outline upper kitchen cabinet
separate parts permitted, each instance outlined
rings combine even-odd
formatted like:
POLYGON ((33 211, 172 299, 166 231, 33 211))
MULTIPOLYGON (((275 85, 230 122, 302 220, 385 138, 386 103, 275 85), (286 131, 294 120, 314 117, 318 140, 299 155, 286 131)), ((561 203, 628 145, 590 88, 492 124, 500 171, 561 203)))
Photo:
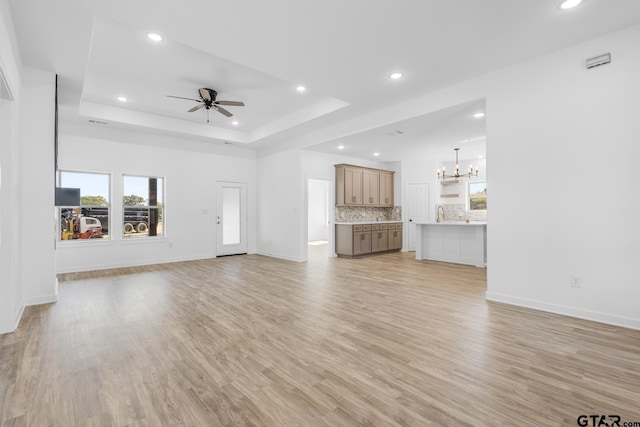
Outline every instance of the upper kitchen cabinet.
POLYGON ((385 206, 394 206, 394 172, 390 171, 380 171, 380 176, 379 183, 380 181, 379 201, 380 205, 385 206))
POLYGON ((379 205, 380 189, 380 175, 379 171, 364 169, 363 172, 363 204, 375 206, 379 205))
POLYGON ((395 171, 391 171, 368 168, 344 164, 335 165, 336 175, 336 206, 394 206, 393 190, 394 186, 393 180, 395 171))
POLYGON ((357 206, 362 205, 362 200, 363 194, 362 190, 363 178, 363 169, 358 167, 347 165, 335 165, 336 171, 336 205, 352 205, 357 206))

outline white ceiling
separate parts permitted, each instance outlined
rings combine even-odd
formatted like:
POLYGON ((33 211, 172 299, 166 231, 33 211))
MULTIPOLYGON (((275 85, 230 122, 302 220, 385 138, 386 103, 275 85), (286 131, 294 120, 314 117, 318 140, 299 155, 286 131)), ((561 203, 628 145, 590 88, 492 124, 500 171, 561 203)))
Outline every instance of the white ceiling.
MULTIPOLYGON (((9 0, 25 65, 59 74, 59 100, 62 120, 100 120, 114 126, 166 132, 220 143, 226 141, 257 149, 303 140, 309 145, 309 136, 328 126, 344 123, 448 85, 640 22, 640 2, 636 0, 586 0, 576 9, 561 12, 558 0, 517 1, 513 0, 401 0, 390 2, 327 0, 240 0, 224 2, 208 0, 159 1, 143 0, 9 0), (218 90, 220 99, 245 101, 246 107, 228 107, 240 125, 213 111, 208 124, 205 111, 186 113, 196 102, 166 97, 170 95, 196 98, 200 86, 218 90), (157 44, 145 38, 148 32, 160 33, 165 39, 157 44), (392 71, 402 71, 405 77, 395 81, 387 78, 392 71), (304 94, 294 91, 300 83, 309 88, 304 94), (116 96, 127 96, 128 103, 117 102, 116 96)), ((371 157, 373 136, 380 148, 380 161, 395 161, 400 143, 411 145, 478 138, 484 136, 483 120, 469 121, 469 113, 481 105, 472 103, 435 114, 383 127, 371 122, 366 133, 328 142, 312 149, 331 152, 341 142, 353 152, 348 155, 371 157), (407 131, 401 136, 385 135, 394 129, 407 131)))

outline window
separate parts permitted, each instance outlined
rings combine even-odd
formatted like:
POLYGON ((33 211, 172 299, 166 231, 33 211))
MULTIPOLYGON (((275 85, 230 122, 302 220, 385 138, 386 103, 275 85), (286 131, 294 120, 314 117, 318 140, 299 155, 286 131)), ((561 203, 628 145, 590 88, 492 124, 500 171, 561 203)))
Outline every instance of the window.
POLYGON ((125 238, 159 237, 164 235, 163 211, 164 207, 164 178, 152 177, 130 176, 125 175, 123 178, 123 234, 125 238))
POLYGON ((473 211, 483 210, 487 210, 487 194, 486 181, 478 181, 474 182, 468 182, 467 188, 468 200, 468 210, 473 211))
POLYGON ((59 207, 60 223, 60 240, 84 240, 104 238, 109 238, 110 208, 109 200, 110 190, 110 175, 103 173, 67 171, 59 171, 60 187, 80 188, 80 206, 65 206, 59 207))

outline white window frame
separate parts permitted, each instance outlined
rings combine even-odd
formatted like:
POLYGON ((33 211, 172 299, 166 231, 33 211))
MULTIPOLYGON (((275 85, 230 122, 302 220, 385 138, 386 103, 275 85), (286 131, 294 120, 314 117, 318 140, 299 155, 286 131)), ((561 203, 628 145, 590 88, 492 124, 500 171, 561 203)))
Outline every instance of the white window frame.
POLYGON ((122 239, 126 241, 133 241, 153 239, 161 239, 166 238, 166 208, 165 204, 166 198, 166 177, 160 176, 133 174, 122 174, 122 239), (162 206, 149 206, 147 198, 145 205, 136 205, 144 210, 157 210, 159 219, 158 224, 162 226, 160 235, 152 236, 148 236, 149 228, 149 216, 146 221, 139 221, 135 218, 127 222, 126 219, 132 215, 125 215, 125 209, 130 209, 137 206, 126 206, 123 199, 128 195, 125 186, 126 177, 136 178, 153 179, 161 180, 162 184, 162 191, 158 192, 159 200, 162 206))

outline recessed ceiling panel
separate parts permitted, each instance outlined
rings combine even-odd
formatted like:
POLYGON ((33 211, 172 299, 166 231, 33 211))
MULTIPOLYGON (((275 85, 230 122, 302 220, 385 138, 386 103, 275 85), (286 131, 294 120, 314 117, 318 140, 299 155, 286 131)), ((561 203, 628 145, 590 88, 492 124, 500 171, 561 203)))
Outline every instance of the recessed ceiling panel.
MULTIPOLYGON (((272 76, 168 39, 156 42, 149 39, 146 32, 103 18, 95 17, 93 32, 80 106, 80 111, 90 111, 92 116, 99 115, 102 105, 105 116, 115 108, 166 117, 192 123, 184 128, 193 128, 194 123, 209 127, 207 134, 211 133, 211 127, 231 129, 244 134, 237 142, 251 142, 274 133, 303 123, 346 106, 345 102, 314 92, 312 88, 303 93, 296 91, 297 84, 272 76), (193 112, 187 111, 198 105, 199 94, 198 89, 204 87, 218 91, 217 100, 242 101, 246 106, 223 106, 234 115, 230 118, 213 110, 200 109, 193 112), (126 97, 126 102, 119 101, 117 97, 126 97), (167 95, 194 99, 178 99, 167 95), (310 114, 298 114, 302 111, 314 113, 310 114), (272 123, 280 123, 277 128, 272 123)), ((125 120, 134 125, 146 126, 136 122, 137 113, 128 115, 118 114, 118 120, 125 120)), ((103 119, 114 120, 113 114, 103 119)), ((213 30, 210 37, 218 37, 213 30)))

